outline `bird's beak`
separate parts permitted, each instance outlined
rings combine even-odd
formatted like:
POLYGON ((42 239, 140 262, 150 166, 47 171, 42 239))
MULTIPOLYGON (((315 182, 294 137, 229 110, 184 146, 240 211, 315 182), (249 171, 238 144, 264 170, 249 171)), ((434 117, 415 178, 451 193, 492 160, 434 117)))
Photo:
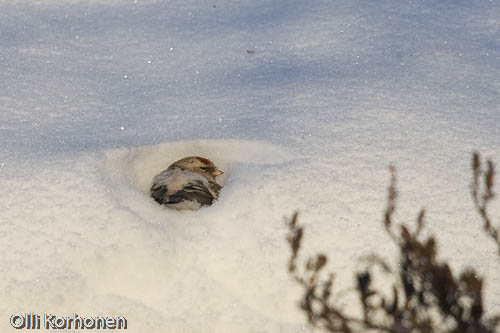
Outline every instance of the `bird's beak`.
POLYGON ((218 169, 216 169, 213 174, 215 175, 213 176, 217 176, 223 174, 224 172, 218 169))

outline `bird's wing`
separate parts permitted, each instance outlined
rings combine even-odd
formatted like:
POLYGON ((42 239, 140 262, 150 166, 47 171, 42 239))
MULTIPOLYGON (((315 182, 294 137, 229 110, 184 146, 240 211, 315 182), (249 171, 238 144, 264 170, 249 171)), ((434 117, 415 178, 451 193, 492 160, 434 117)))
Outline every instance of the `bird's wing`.
POLYGON ((164 204, 172 204, 179 203, 185 200, 196 201, 203 205, 211 205, 215 197, 209 190, 203 182, 195 180, 187 184, 180 190, 168 196, 168 201, 164 202, 164 204))
POLYGON ((152 196, 154 200, 160 204, 162 204, 164 200, 165 196, 165 195, 168 191, 168 189, 166 185, 161 185, 153 184, 153 185, 150 190, 151 198, 152 196))

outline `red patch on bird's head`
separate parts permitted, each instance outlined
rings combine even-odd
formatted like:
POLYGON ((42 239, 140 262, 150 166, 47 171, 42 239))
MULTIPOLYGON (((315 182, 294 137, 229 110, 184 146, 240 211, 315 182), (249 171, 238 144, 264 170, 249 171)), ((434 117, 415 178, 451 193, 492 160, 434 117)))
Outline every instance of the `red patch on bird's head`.
POLYGON ((209 160, 205 158, 200 157, 196 157, 196 159, 207 165, 209 165, 213 163, 209 160))

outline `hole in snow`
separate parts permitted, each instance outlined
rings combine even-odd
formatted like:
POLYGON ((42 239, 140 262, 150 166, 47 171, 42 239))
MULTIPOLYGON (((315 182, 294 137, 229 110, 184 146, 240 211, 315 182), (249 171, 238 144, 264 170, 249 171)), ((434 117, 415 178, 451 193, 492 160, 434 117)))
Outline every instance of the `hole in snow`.
MULTIPOLYGON (((226 140, 200 140, 198 141, 184 141, 139 147, 113 149, 105 153, 105 173, 109 180, 110 191, 117 193, 120 200, 138 200, 137 194, 146 195, 149 201, 156 205, 149 196, 149 191, 154 176, 168 167, 171 163, 188 156, 200 156, 212 160, 217 167, 225 173, 217 178, 218 183, 224 186, 236 176, 235 171, 243 164, 278 164, 290 160, 292 155, 285 148, 264 142, 258 141, 226 140)), ((131 208, 138 205, 129 202, 125 205, 131 208)), ((223 198, 223 192, 220 197, 223 198)))

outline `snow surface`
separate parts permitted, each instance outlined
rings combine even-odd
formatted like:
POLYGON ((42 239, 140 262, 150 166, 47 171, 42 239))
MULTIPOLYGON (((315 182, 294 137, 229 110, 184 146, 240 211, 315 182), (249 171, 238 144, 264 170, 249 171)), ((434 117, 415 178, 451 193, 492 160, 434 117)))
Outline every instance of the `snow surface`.
MULTIPOLYGON (((497 0, 439 1, 288 1, 110 0, 22 1, 0 0, 0 250, 0 332, 14 331, 8 324, 9 314, 26 312, 91 315, 126 315, 130 332, 301 332, 310 330, 296 305, 301 291, 286 274, 287 251, 283 218, 299 208, 305 229, 304 253, 328 252, 339 290, 353 285, 352 271, 360 266, 357 257, 373 252, 392 255, 396 251, 380 226, 389 178, 387 167, 391 162, 398 167, 400 196, 398 216, 402 222, 412 222, 421 206, 426 206, 429 232, 437 233, 441 258, 451 259, 455 270, 471 265, 486 277, 485 298, 489 313, 500 312, 500 267, 493 243, 482 232, 468 194, 471 151, 478 150, 500 165, 500 4, 497 0), (213 206, 194 212, 176 212, 159 206, 146 195, 151 177, 176 159, 193 153, 212 159, 225 172, 220 200, 213 206)), ((500 203, 492 205, 492 215, 500 222, 500 203)), ((346 299, 349 309, 357 306, 346 299)))

